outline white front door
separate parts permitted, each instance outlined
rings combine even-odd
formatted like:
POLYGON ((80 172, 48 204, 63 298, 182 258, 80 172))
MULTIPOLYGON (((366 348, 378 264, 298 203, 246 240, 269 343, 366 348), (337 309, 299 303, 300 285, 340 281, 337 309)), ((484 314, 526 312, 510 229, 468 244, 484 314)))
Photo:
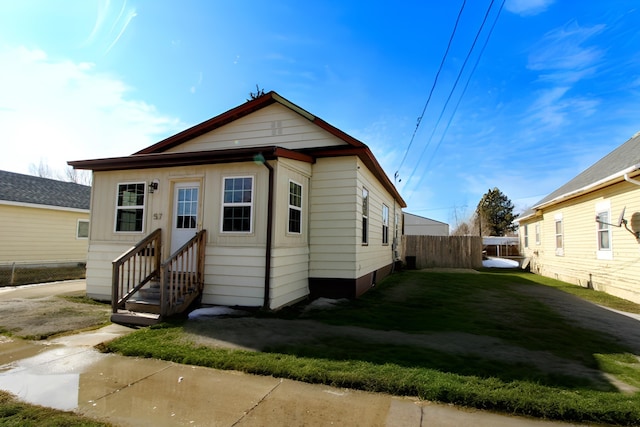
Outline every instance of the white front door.
POLYGON ((197 233, 199 209, 200 190, 199 183, 192 182, 186 183, 176 183, 174 189, 173 215, 171 237, 171 254, 174 253, 197 233))

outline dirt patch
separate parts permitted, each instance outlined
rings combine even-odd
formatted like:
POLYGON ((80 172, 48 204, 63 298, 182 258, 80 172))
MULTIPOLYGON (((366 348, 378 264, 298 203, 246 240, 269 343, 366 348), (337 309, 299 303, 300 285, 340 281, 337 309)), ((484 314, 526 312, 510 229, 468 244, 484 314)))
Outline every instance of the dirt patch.
POLYGON ((630 348, 636 355, 640 355, 640 315, 636 315, 620 312, 606 308, 553 288, 518 284, 513 286, 521 293, 537 300, 552 308, 569 322, 584 328, 601 332, 615 339, 623 345, 630 348))
POLYGON ((109 320, 110 308, 105 305, 98 305, 74 302, 69 301, 63 298, 52 296, 35 298, 14 298, 0 301, 0 331, 8 332, 12 335, 25 338, 40 339, 66 332, 84 329, 104 324, 109 320))

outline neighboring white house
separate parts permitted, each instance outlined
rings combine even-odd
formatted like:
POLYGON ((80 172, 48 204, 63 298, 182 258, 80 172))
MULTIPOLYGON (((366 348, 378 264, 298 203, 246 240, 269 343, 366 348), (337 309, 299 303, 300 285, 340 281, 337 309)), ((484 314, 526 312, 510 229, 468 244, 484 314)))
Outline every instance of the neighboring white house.
POLYGON ((449 225, 445 223, 435 220, 412 214, 404 212, 403 214, 404 220, 404 235, 419 235, 442 236, 449 236, 449 225))
POLYGON ((27 264, 82 263, 87 260, 89 221, 89 212, 91 187, 73 183, 4 171, 0 171, 0 264, 14 263, 27 264))
POLYGON ((259 307, 275 309, 309 296, 357 297, 390 272, 399 252, 402 211, 406 204, 366 145, 272 91, 129 156, 68 162, 75 168, 93 170, 92 216, 87 271, 87 295, 105 300, 111 297, 112 260, 158 228, 162 234, 161 259, 166 259, 200 230, 206 230, 202 303, 259 307))
POLYGON ((523 254, 529 261, 532 272, 612 294, 635 302, 640 303, 640 237, 640 132, 555 191, 545 197, 518 218, 520 242, 523 254))

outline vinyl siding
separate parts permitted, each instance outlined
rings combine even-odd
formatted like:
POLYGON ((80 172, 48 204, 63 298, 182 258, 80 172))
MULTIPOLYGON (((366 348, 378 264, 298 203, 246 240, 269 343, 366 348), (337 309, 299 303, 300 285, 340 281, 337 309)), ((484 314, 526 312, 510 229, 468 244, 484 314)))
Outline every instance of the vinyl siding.
POLYGON ((296 149, 345 145, 346 143, 324 131, 307 120, 280 104, 274 104, 212 131, 170 149, 166 152, 184 152, 229 149, 246 147, 277 146, 289 149, 296 149))
MULTIPOLYGON (((544 210, 543 215, 537 218, 531 218, 521 222, 520 229, 523 230, 525 224, 529 225, 529 247, 524 249, 525 256, 530 257, 532 272, 585 287, 591 286, 596 289, 636 302, 640 304, 640 286, 635 278, 640 274, 640 243, 624 226, 620 228, 611 225, 611 259, 598 259, 597 224, 595 220, 596 206, 599 202, 610 201, 610 222, 615 224, 622 209, 626 206, 625 218, 629 221, 628 227, 635 231, 640 231, 640 187, 623 182, 544 210), (564 250, 562 256, 556 255, 555 246, 555 217, 561 213, 564 229, 564 250), (541 245, 535 245, 535 225, 537 221, 541 226, 541 245)), ((524 236, 521 232, 521 245, 524 245, 524 236)))
MULTIPOLYGON (((357 209, 358 213, 357 220, 357 241, 361 243, 362 233, 362 187, 366 187, 369 192, 369 237, 367 245, 356 245, 357 265, 357 278, 393 263, 393 255, 392 251, 393 235, 394 200, 363 163, 358 160, 358 198, 357 209), (382 244, 382 207, 384 203, 389 209, 389 235, 388 244, 382 244)), ((396 212, 401 208, 396 207, 396 212)))
POLYGON ((357 220, 357 165, 356 157, 335 158, 319 159, 313 166, 313 177, 311 182, 310 221, 309 239, 310 243, 310 277, 331 278, 356 278, 356 267, 355 263, 356 245, 360 245, 356 228, 357 220))
POLYGON ((112 261, 132 246, 126 243, 110 242, 98 242, 92 241, 89 247, 87 263, 86 284, 87 296, 95 299, 108 301, 111 300, 112 288, 112 261))
POLYGON ((89 212, 73 211, 37 207, 19 206, 0 204, 0 262, 5 263, 19 262, 24 263, 55 262, 84 262, 87 258, 88 239, 76 239, 78 219, 89 220, 89 212))

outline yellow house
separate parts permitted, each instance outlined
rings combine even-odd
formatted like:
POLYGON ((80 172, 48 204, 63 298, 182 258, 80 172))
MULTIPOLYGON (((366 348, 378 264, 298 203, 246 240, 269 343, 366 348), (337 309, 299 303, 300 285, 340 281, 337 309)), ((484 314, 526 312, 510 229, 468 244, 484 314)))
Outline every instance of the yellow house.
MULTIPOLYGON (((126 157, 68 162, 73 168, 93 170, 92 216, 87 271, 87 294, 95 298, 110 299, 114 293, 120 302, 114 304, 114 312, 123 307, 122 294, 132 295, 150 285, 162 289, 161 303, 171 298, 169 288, 201 289, 199 297, 204 304, 256 307, 275 309, 308 297, 357 297, 390 272, 398 258, 403 200, 366 145, 278 95, 270 92, 126 157), (131 247, 156 231, 155 243, 145 243, 129 252, 138 259, 131 262, 138 273, 148 266, 153 272, 142 276, 138 283, 114 291, 131 274, 132 267, 125 273, 112 263, 131 247), (199 246, 169 266, 188 240, 199 246), (191 280, 185 270, 194 274, 193 285, 175 284, 181 280, 191 280)), ((176 300, 185 301, 191 299, 186 291, 176 300)))
POLYGON ((0 264, 41 264, 64 263, 84 263, 87 258, 89 219, 89 211, 91 187, 82 185, 4 171, 0 171, 0 264))
POLYGON ((532 272, 612 294, 640 304, 640 283, 637 278, 640 273, 640 138, 639 133, 570 181, 541 200, 518 219, 520 242, 525 257, 529 260, 532 272))

